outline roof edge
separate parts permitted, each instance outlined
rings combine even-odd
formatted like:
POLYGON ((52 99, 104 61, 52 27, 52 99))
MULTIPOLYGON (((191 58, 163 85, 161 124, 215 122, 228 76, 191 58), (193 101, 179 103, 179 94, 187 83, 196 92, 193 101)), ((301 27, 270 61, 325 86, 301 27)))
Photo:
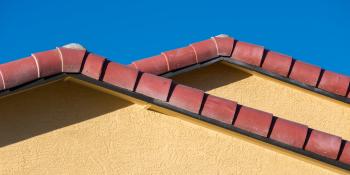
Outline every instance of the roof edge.
POLYGON ((218 57, 225 57, 224 61, 249 69, 292 84, 341 101, 346 103, 350 103, 350 77, 346 75, 341 74, 330 71, 311 64, 306 63, 291 57, 268 49, 257 45, 248 43, 234 39, 224 34, 222 34, 206 40, 191 44, 185 47, 165 52, 160 55, 134 61, 129 66, 140 70, 141 71, 158 75, 169 75, 180 70, 187 69, 192 66, 197 68, 202 66, 195 66, 205 64, 218 57))

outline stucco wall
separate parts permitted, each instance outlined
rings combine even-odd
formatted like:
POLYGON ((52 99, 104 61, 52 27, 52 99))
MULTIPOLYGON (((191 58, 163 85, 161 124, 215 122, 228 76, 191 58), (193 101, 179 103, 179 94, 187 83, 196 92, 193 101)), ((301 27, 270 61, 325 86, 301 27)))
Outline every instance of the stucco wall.
POLYGON ((70 80, 58 82, 23 93, 0 99, 0 174, 126 174, 332 174, 345 173, 344 171, 326 164, 280 149, 202 122, 168 111, 153 106, 151 110, 147 110, 148 105, 134 104, 125 101, 115 96, 82 86, 70 80))
POLYGON ((205 68, 179 75, 173 78, 175 81, 204 90, 208 93, 236 101, 244 105, 270 112, 277 116, 301 123, 307 124, 309 127, 320 130, 340 136, 350 141, 350 105, 332 99, 274 79, 261 75, 250 72, 244 72, 236 67, 232 67, 225 64, 219 63, 205 68))

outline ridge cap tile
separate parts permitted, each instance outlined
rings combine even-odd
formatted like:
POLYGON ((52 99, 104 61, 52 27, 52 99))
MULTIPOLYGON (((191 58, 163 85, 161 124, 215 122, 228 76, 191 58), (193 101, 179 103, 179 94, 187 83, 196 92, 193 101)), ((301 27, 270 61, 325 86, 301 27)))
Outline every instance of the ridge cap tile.
POLYGON ((0 69, 2 73, 4 85, 7 89, 15 87, 31 81, 35 80, 39 78, 38 74, 39 70, 38 66, 36 62, 32 56, 31 56, 9 62, 0 65, 0 69))
POLYGON ((143 72, 150 73, 157 75, 164 73, 168 71, 168 67, 166 59, 164 55, 158 55, 150 57, 135 61, 132 62, 132 65, 137 69, 138 69, 143 72))
POLYGON ((40 72, 40 77, 45 77, 60 73, 62 72, 62 63, 63 65, 61 58, 60 53, 57 49, 53 49, 51 50, 35 53, 34 52, 33 57, 37 60, 40 72))
POLYGON ((85 49, 75 49, 63 47, 58 47, 57 49, 59 52, 62 58, 62 72, 72 73, 76 73, 80 72, 83 62, 85 55, 87 52, 87 50, 85 49))
POLYGON ((196 55, 197 60, 196 58, 197 63, 198 63, 214 58, 218 56, 218 53, 219 51, 217 47, 218 47, 215 41, 216 40, 211 39, 207 39, 207 40, 196 42, 189 45, 191 46, 194 51, 196 55))
POLYGON ((168 64, 168 67, 169 71, 175 70, 183 67, 191 65, 196 64, 196 55, 194 51, 191 47, 184 47, 176 49, 167 51, 166 51, 162 53, 164 56, 168 64))

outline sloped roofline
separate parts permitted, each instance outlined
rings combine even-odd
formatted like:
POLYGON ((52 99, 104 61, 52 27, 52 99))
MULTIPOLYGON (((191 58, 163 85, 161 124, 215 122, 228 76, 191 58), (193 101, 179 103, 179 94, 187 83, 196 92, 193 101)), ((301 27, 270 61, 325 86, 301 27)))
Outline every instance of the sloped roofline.
POLYGON ((189 46, 169 51, 163 52, 159 55, 146 58, 132 62, 130 66, 145 72, 168 77, 215 63, 221 61, 254 71, 259 73, 306 89, 346 103, 350 105, 350 76, 339 74, 295 59, 291 57, 265 48, 260 46, 240 41, 226 35, 222 34, 203 41, 191 44, 189 46))
MULTIPOLYGON (((34 87, 69 76, 124 94, 167 109, 204 121, 259 140, 327 163, 350 171, 350 142, 345 140, 340 137, 317 130, 309 128, 308 126, 281 118, 269 113, 238 104, 239 103, 211 95, 205 93, 201 90, 178 84, 167 78, 148 73, 142 72, 129 66, 125 66, 108 60, 96 54, 91 53, 80 47, 69 48, 65 47, 60 47, 52 50, 36 53, 29 57, 0 65, 0 89, 1 87, 0 96, 4 96, 23 89, 34 87)), ((175 58, 179 54, 175 53, 175 58)))

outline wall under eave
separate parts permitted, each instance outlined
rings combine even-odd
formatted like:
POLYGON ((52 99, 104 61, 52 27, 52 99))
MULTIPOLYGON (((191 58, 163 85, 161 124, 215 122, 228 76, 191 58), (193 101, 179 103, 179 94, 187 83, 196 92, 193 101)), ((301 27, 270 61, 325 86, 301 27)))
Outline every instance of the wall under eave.
POLYGON ((204 68, 185 73, 172 78, 177 82, 204 90, 208 93, 228 99, 236 101, 241 104, 265 111, 270 112, 279 117, 305 124, 312 128, 320 130, 340 136, 347 140, 350 140, 350 105, 298 87, 257 73, 249 72, 234 66, 231 66, 227 63, 218 63, 204 68))
POLYGON ((61 81, 22 93, 0 99, 0 174, 133 174, 290 174, 337 174, 346 172, 340 169, 300 155, 240 135, 175 113, 152 106, 152 110, 147 110, 148 105, 133 104, 113 95, 98 91, 103 89, 96 87, 92 89, 69 80, 61 81))

